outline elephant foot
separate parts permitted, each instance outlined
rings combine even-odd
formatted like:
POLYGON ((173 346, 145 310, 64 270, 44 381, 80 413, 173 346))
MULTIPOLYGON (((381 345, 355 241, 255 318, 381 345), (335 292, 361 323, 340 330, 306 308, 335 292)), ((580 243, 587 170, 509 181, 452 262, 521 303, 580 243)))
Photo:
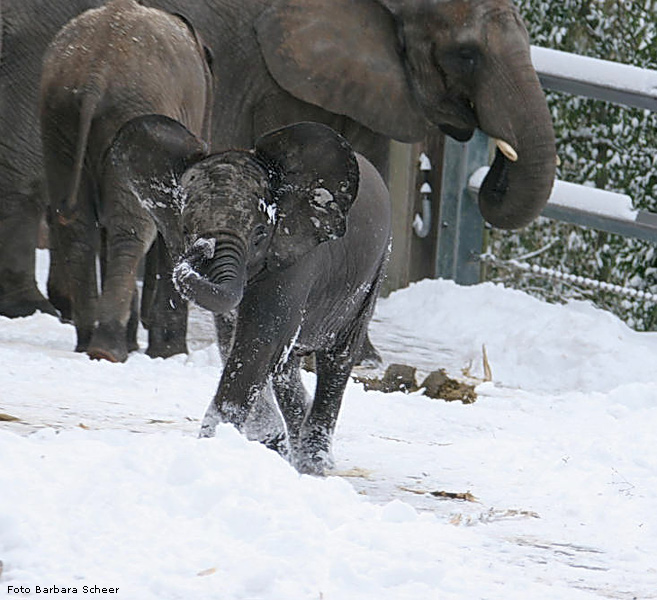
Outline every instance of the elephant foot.
POLYGON ((125 328, 117 323, 112 324, 100 324, 93 334, 86 351, 90 358, 98 360, 106 360, 112 362, 125 362, 128 357, 128 348, 125 328))
POLYGON ((330 470, 334 468, 334 461, 328 452, 325 453, 321 452, 319 453, 304 453, 298 454, 292 462, 292 464, 299 473, 320 477, 325 477, 330 470))
POLYGON ((92 360, 105 360, 109 362, 116 363, 125 362, 127 359, 127 352, 124 358, 120 359, 120 356, 107 350, 100 348, 93 347, 87 350, 87 353, 92 360))
POLYGON ((12 287, 6 289, 4 285, 0 290, 0 316, 12 318, 26 317, 33 314, 38 311, 55 316, 58 316, 57 310, 40 292, 34 283, 28 286, 12 287))
POLYGON ((284 458, 290 460, 291 452, 286 428, 278 408, 271 383, 269 383, 251 409, 248 416, 241 429, 242 433, 251 441, 258 441, 284 458))
POLYGON ((9 301, 0 300, 0 316, 11 318, 16 318, 29 316, 37 312, 41 312, 47 314, 58 317, 59 316, 56 310, 48 300, 42 298, 41 300, 37 299, 20 299, 9 301))
POLYGON ((288 438, 285 432, 262 439, 257 440, 271 450, 272 450, 278 454, 284 459, 289 462, 291 459, 291 453, 290 446, 288 442, 288 438))
POLYGON ((302 438, 297 443, 293 444, 293 454, 291 463, 299 473, 322 477, 326 475, 334 466, 334 461, 331 450, 331 439, 325 431, 318 428, 303 434, 302 438))
POLYGON ((186 343, 186 329, 181 330, 162 327, 153 326, 148 331, 148 347, 146 354, 152 358, 166 358, 178 354, 188 354, 188 349, 186 343))
POLYGON ((82 353, 87 352, 93 331, 93 328, 81 327, 76 327, 77 343, 75 348, 75 352, 82 353))

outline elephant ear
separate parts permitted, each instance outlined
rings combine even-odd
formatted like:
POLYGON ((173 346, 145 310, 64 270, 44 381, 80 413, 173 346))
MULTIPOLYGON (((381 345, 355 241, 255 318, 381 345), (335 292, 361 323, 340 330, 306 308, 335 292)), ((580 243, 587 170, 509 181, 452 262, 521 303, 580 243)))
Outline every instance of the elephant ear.
POLYGON ((122 185, 127 185, 139 202, 152 216, 172 255, 177 256, 183 252, 183 242, 181 218, 186 199, 186 194, 180 184, 180 178, 187 168, 208 155, 208 146, 177 121, 166 116, 153 114, 134 118, 121 127, 109 148, 105 161, 105 173, 111 172, 112 180, 122 185))
POLYGON ((357 195, 359 180, 359 170, 356 157, 349 143, 329 127, 317 123, 303 122, 268 133, 257 140, 255 148, 256 157, 268 168, 276 209, 276 228, 268 251, 267 264, 270 269, 284 269, 321 243, 341 237, 345 234, 347 214, 357 195))
POLYGON ((258 19, 255 24, 258 42, 268 69, 278 84, 295 97, 335 113, 346 115, 377 132, 401 141, 411 142, 421 139, 427 127, 427 123, 407 81, 404 65, 399 52, 397 34, 392 14, 374 0, 281 0, 273 3, 258 19))

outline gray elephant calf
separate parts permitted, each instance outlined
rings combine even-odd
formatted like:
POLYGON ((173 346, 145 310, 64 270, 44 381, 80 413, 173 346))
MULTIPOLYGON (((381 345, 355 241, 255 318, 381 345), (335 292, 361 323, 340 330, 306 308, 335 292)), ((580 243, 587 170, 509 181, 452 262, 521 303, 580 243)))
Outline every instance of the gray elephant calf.
POLYGON ((143 206, 150 210, 173 255, 178 257, 173 281, 184 296, 216 314, 217 325, 238 308, 233 338, 216 395, 205 414, 200 435, 212 437, 219 422, 229 422, 243 430, 250 411, 262 400, 270 381, 287 431, 287 441, 276 447, 290 453, 291 463, 302 473, 323 474, 331 465, 331 441, 346 384, 364 338, 384 272, 390 241, 390 208, 388 192, 377 170, 332 129, 316 123, 298 123, 259 137, 254 151, 230 151, 203 157, 203 144, 177 122, 154 114, 131 121, 119 133, 109 153, 114 169, 126 177, 143 206), (317 383, 314 400, 309 401, 300 377, 300 358, 312 352, 316 353, 317 383))
MULTIPOLYGON (((106 164, 105 154, 119 127, 137 115, 160 113, 181 121, 198 136, 208 137, 212 86, 208 54, 188 21, 176 15, 139 5, 135 0, 110 0, 104 7, 87 11, 68 23, 56 36, 45 54, 41 84, 41 128, 48 192, 51 208, 51 269, 48 288, 50 300, 63 315, 73 320, 77 333, 77 351, 86 351, 91 357, 123 362, 137 345, 136 275, 138 264, 156 238, 157 231, 151 218, 106 164), (100 298, 96 278, 96 257, 103 258, 100 298)), ((151 297, 148 353, 152 356, 165 356, 185 351, 186 307, 169 284, 172 278, 161 276, 162 287, 151 297)), ((148 271, 166 272, 166 265, 148 271)))

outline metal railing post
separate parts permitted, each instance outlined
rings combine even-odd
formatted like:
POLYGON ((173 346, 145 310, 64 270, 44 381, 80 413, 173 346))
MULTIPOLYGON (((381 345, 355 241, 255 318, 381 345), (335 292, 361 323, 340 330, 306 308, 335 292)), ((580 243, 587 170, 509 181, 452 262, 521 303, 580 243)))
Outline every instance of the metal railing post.
POLYGON ((480 167, 488 164, 489 154, 489 141, 486 135, 477 130, 469 143, 460 143, 446 137, 444 155, 439 215, 439 225, 438 240, 435 264, 435 276, 439 278, 450 279, 460 284, 467 285, 479 283, 481 266, 478 258, 482 249, 485 225, 476 202, 468 192, 468 179, 480 167))

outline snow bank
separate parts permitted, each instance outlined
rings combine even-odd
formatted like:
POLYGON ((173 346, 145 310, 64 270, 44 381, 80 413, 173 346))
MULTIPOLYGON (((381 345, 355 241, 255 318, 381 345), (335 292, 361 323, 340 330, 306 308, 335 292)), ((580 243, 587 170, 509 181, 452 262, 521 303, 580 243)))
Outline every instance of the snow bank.
POLYGON ((615 316, 596 308, 590 302, 571 302, 564 306, 547 304, 518 291, 490 283, 465 288, 450 281, 425 280, 397 292, 379 302, 376 315, 382 322, 398 328, 397 333, 403 336, 419 339, 431 338, 436 347, 450 350, 444 357, 436 356, 435 368, 448 366, 457 373, 472 363, 472 373, 483 378, 482 349, 485 345, 495 382, 500 385, 543 392, 574 391, 608 391, 628 382, 657 382, 657 372, 654 367, 657 350, 657 333, 636 333, 615 316))
MULTIPOLYGON (((448 525, 397 500, 382 506, 367 503, 339 478, 322 480, 298 475, 281 459, 258 444, 248 442, 231 427, 223 426, 214 440, 200 440, 178 434, 139 435, 122 432, 42 431, 26 439, 0 432, 0 455, 8 458, 13 468, 0 471, 0 554, 5 560, 5 586, 75 587, 79 592, 47 597, 80 598, 84 585, 118 588, 119 594, 93 595, 137 600, 197 598, 264 598, 275 600, 334 598, 396 600, 434 597, 438 589, 443 599, 478 597, 478 590, 487 589, 487 598, 508 598, 522 592, 536 599, 553 600, 556 590, 518 575, 511 566, 496 561, 484 547, 469 555, 466 549, 478 545, 477 534, 448 525)), ((588 598, 583 592, 569 598, 588 598)))

